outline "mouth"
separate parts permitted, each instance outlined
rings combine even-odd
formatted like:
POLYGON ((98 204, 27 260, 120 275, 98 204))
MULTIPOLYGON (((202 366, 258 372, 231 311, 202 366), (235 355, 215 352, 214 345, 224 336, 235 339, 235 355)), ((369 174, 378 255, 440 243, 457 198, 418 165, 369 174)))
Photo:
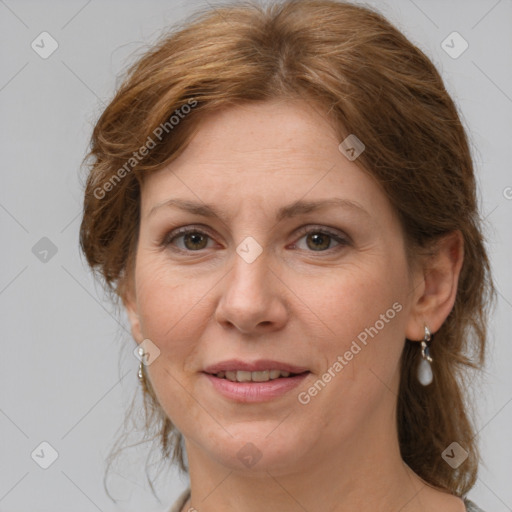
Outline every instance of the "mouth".
POLYGON ((249 363, 238 360, 230 360, 207 367, 201 373, 206 376, 212 388, 223 397, 236 402, 261 402, 275 399, 289 393, 293 389, 300 385, 311 372, 306 368, 275 361, 263 360, 249 363))
POLYGON ((307 371, 298 373, 295 373, 283 370, 274 369, 270 370, 254 371, 235 370, 233 371, 221 371, 214 374, 206 372, 208 374, 220 379, 225 379, 234 382, 266 382, 281 379, 291 378, 311 372, 307 371))

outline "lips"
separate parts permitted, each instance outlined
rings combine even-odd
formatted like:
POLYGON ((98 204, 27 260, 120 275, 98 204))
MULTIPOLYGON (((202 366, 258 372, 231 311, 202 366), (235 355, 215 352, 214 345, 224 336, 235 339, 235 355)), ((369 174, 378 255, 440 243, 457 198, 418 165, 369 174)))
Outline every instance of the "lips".
MULTIPOLYGON (((291 394, 293 390, 303 383, 306 378, 311 374, 308 370, 299 374, 291 374, 287 377, 279 377, 273 380, 261 381, 232 381, 226 378, 220 378, 214 375, 202 371, 204 378, 203 382, 209 383, 210 389, 214 390, 217 394, 232 402, 241 403, 259 403, 274 400, 291 394)), ((242 371, 242 373, 247 373, 251 376, 251 373, 242 371)))
POLYGON ((209 382, 214 390, 225 398, 238 403, 253 403, 273 400, 285 395, 301 384, 310 373, 307 368, 280 361, 264 359, 250 362, 237 359, 233 359, 206 366, 202 373, 206 378, 205 382, 209 382))
POLYGON ((218 378, 221 378, 229 380, 233 382, 266 382, 280 378, 286 378, 297 375, 286 371, 274 370, 267 370, 252 372, 239 370, 237 371, 221 371, 214 375, 218 378))
POLYGON ((280 361, 270 360, 259 360, 250 362, 233 359, 220 362, 206 367, 202 372, 212 375, 216 375, 222 372, 259 372, 277 370, 281 372, 287 372, 290 374, 300 374, 309 371, 308 368, 294 365, 280 361))

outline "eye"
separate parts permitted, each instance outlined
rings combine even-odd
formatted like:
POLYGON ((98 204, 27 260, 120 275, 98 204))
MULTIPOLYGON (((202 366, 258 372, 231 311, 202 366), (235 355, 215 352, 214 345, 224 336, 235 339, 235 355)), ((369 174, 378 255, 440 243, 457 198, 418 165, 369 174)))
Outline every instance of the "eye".
POLYGON ((182 239, 183 246, 178 245, 177 249, 183 251, 196 252, 206 248, 207 248, 207 244, 210 237, 207 233, 197 228, 191 227, 184 227, 176 230, 166 235, 161 244, 163 246, 176 245, 173 243, 177 240, 182 239))
MULTIPOLYGON (((324 228, 304 228, 298 233, 305 235, 299 240, 305 239, 306 247, 304 250, 310 250, 314 252, 326 252, 331 249, 338 249, 349 244, 349 240, 338 233, 333 232, 324 228), (331 247, 333 240, 338 245, 334 247, 331 247)), ((294 246, 298 245, 297 241, 294 246)), ((299 247, 299 249, 303 249, 303 247, 299 247)))
MULTIPOLYGON (((291 246, 293 248, 297 247, 302 250, 317 252, 326 252, 330 250, 335 250, 350 244, 348 237, 344 236, 339 233, 331 231, 323 227, 305 227, 300 230, 298 234, 303 236, 291 246), (307 247, 302 247, 298 244, 304 238, 307 247), (336 245, 333 248, 333 241, 336 245)), ((213 241, 208 233, 196 227, 190 226, 177 229, 166 235, 162 240, 160 245, 164 247, 171 246, 175 246, 176 250, 184 252, 197 252, 212 246, 208 246, 208 241, 213 241), (179 241, 182 243, 175 243, 179 241)))

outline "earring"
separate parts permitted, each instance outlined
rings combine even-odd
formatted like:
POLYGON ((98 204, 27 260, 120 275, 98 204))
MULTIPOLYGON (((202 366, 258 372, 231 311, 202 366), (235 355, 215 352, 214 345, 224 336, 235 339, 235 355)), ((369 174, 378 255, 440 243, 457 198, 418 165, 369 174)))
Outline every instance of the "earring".
POLYGON ((429 353, 429 346, 426 344, 431 341, 432 337, 431 332, 425 324, 425 334, 423 339, 421 342, 421 359, 417 371, 417 376, 418 380, 423 386, 427 386, 432 383, 433 379, 433 374, 431 364, 433 360, 429 353))
POLYGON ((143 382, 144 381, 142 357, 144 356, 144 349, 143 347, 139 347, 138 350, 138 355, 141 357, 138 372, 138 377, 141 382, 143 382))

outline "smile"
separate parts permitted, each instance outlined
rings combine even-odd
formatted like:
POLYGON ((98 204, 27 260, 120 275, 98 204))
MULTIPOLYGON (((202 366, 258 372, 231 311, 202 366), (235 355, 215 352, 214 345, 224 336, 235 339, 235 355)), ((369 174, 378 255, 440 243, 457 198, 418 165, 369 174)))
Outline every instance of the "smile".
POLYGON ((278 398, 288 393, 295 388, 300 385, 310 373, 308 370, 299 374, 292 374, 286 371, 274 370, 252 372, 244 371, 232 371, 220 372, 214 375, 206 373, 203 373, 210 383, 214 391, 224 397, 236 402, 263 402, 278 398))
POLYGON ((239 370, 237 371, 222 371, 214 375, 218 378, 222 378, 234 382, 264 382, 281 378, 287 378, 291 375, 292 377, 299 374, 293 374, 287 371, 281 370, 267 370, 250 372, 250 371, 239 370))

